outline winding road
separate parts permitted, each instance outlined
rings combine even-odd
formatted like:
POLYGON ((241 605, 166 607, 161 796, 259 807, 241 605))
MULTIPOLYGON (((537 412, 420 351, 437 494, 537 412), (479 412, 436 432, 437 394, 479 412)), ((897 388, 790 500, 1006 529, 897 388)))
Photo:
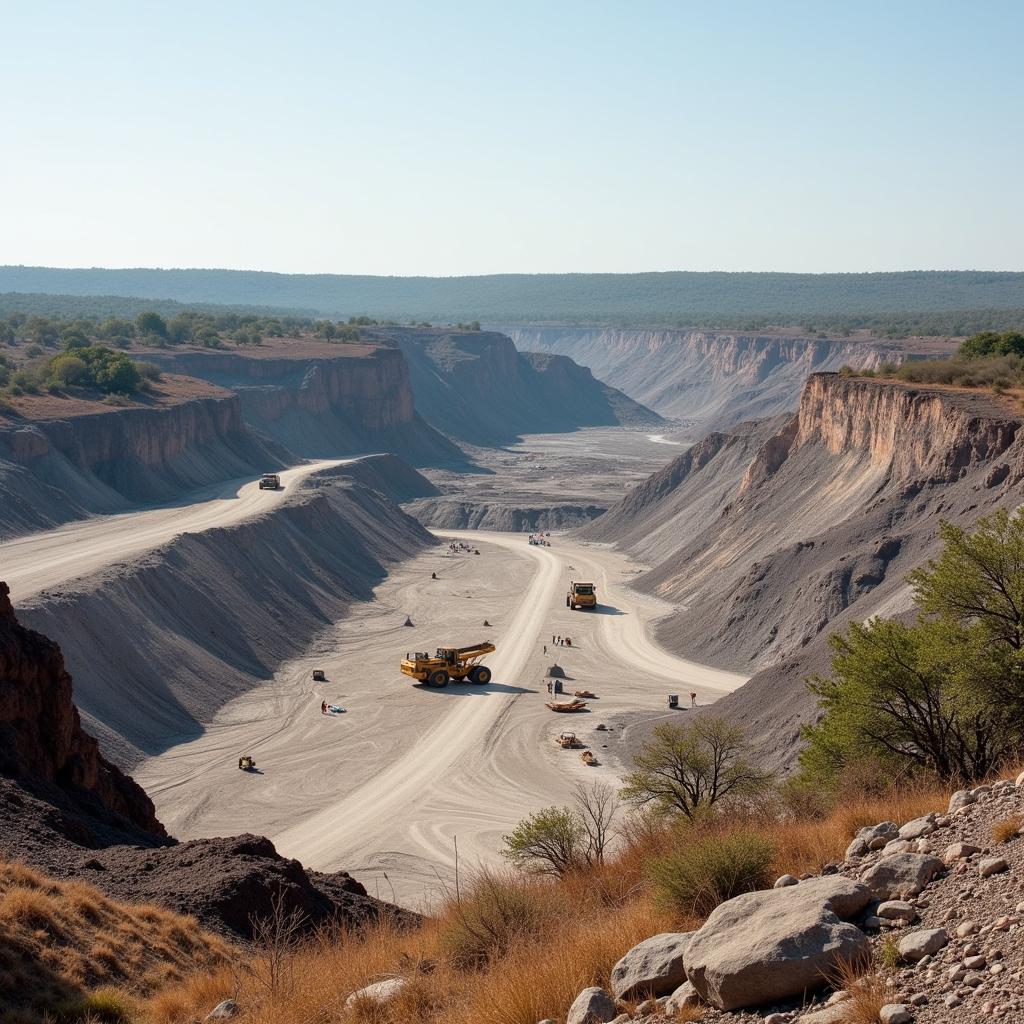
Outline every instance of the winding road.
MULTIPOLYGON (((11 589, 12 600, 18 601, 46 589, 97 571, 113 563, 136 557, 165 543, 186 532, 197 532, 233 524, 271 508, 281 500, 282 491, 260 490, 257 481, 245 477, 198 491, 171 505, 112 515, 98 516, 0 543, 0 571, 11 589)), ((306 462, 279 473, 285 491, 311 474, 355 459, 306 462)))

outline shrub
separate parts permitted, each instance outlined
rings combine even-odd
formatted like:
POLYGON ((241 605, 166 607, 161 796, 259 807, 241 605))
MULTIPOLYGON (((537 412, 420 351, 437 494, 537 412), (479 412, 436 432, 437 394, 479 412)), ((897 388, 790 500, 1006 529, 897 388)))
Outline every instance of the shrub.
POLYGON ((125 1024, 135 1019, 135 1010, 129 996, 112 987, 102 987, 83 996, 74 1010, 75 1016, 88 1020, 101 1021, 107 1024, 125 1024))
POLYGON ((723 902, 742 893, 767 887, 775 851, 773 843, 755 830, 742 830, 730 833, 700 835, 688 829, 683 835, 684 844, 672 852, 653 861, 649 869, 655 898, 659 904, 681 915, 706 915, 723 902))
POLYGON ((546 888, 536 883, 526 883, 507 874, 483 868, 474 879, 468 896, 458 896, 450 902, 443 917, 439 939, 440 950, 457 966, 463 968, 480 967, 503 956, 518 943, 539 936, 554 914, 546 888))

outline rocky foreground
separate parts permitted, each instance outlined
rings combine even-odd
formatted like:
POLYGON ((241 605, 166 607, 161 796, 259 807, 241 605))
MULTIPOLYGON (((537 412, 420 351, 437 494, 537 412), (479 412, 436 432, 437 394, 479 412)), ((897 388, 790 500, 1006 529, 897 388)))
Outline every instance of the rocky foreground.
MULTIPOLYGON (((742 894, 718 906, 696 932, 658 934, 635 946, 612 969, 608 989, 593 987, 581 991, 566 1015, 566 1024, 656 1024, 679 1019, 740 1024, 759 1020, 765 1024, 958 1024, 981 1017, 1024 1020, 1024 838, 1024 775, 953 794, 947 814, 929 814, 901 825, 888 821, 861 829, 839 864, 826 865, 819 876, 779 878, 772 889, 742 894)), ((352 994, 348 1003, 384 1003, 400 992, 406 980, 396 976, 352 994)))
POLYGON ((980 1016, 1024 1020, 1024 840, 1024 772, 1018 778, 955 793, 945 815, 930 814, 901 825, 888 821, 860 830, 839 865, 827 865, 820 876, 800 880, 783 875, 772 890, 740 895, 717 908, 697 932, 656 936, 627 953, 612 971, 612 992, 587 988, 568 1011, 567 1024, 634 1020, 657 1024, 690 1007, 708 1021, 764 1020, 766 1024, 850 1024, 969 1021, 980 1016), (839 982, 841 959, 868 969, 867 978, 844 989, 839 982), (622 1012, 628 1002, 646 997, 633 1014, 622 1012))

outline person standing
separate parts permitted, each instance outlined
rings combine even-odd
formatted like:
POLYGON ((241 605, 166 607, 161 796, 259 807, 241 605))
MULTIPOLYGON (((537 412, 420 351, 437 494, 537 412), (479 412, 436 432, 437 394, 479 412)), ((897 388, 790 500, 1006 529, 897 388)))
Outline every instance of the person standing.
POLYGON ((321 707, 321 711, 323 715, 327 715, 327 705, 326 701, 323 701, 321 707))
POLYGON ((696 700, 697 696, 696 692, 691 692, 690 696, 691 698, 691 707, 696 707, 696 700))

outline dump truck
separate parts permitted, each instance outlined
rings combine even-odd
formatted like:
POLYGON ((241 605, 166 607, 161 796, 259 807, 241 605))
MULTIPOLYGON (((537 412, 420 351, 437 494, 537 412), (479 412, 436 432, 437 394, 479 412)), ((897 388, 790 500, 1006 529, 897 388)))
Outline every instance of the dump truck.
POLYGON ((597 605, 595 584, 572 581, 566 596, 566 606, 574 610, 579 609, 595 609, 597 605))
POLYGON ((436 687, 444 687, 453 679, 459 681, 467 680, 472 683, 483 684, 490 682, 492 675, 491 670, 480 662, 482 658, 496 650, 492 643, 485 641, 464 648, 446 647, 437 648, 434 657, 424 651, 407 655, 400 665, 401 672, 417 681, 436 687))
POLYGON ((278 474, 267 473, 262 475, 259 481, 259 490, 270 489, 276 490, 281 489, 281 482, 278 474))

